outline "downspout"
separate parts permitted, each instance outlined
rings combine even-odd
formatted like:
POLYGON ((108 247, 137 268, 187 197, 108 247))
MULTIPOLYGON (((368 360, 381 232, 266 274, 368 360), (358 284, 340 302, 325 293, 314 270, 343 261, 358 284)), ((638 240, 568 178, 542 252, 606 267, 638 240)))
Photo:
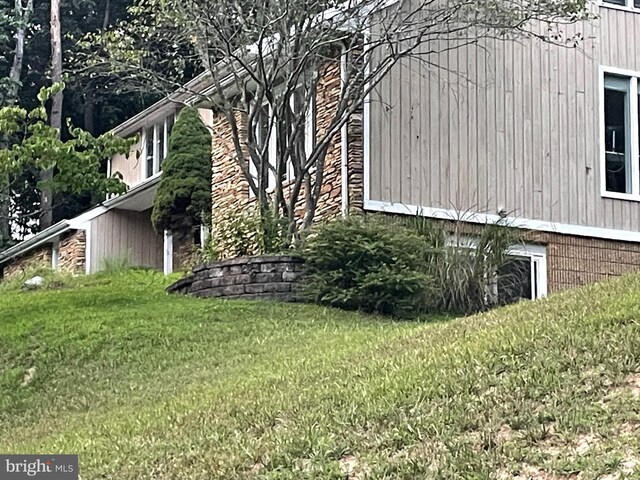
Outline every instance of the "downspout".
MULTIPOLYGON (((349 199, 348 162, 348 120, 341 128, 341 210, 342 216, 346 216, 349 211, 349 199)), ((341 54, 341 92, 345 92, 345 83, 347 63, 347 54, 345 46, 343 44, 341 54)))

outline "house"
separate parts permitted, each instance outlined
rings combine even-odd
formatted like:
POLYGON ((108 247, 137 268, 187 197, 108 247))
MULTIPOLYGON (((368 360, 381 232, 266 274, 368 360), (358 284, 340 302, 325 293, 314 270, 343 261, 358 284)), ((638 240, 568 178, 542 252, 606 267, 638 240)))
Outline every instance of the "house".
MULTIPOLYGON (((469 225, 469 242, 473 242, 473 225, 503 220, 526 231, 526 243, 513 248, 511 254, 527 274, 523 295, 532 298, 640 268, 640 54, 640 2, 636 0, 602 0, 596 7, 599 18, 588 23, 564 27, 566 37, 582 32, 579 48, 568 48, 535 40, 520 42, 488 39, 476 46, 468 46, 441 53, 435 69, 413 59, 404 59, 385 77, 347 126, 334 139, 326 158, 326 176, 318 211, 321 218, 356 210, 402 214, 420 214, 445 221, 457 218, 469 225)), ((113 158, 109 170, 120 171, 131 188, 127 194, 107 201, 75 219, 61 223, 0 254, 0 262, 9 276, 28 260, 50 261, 53 267, 96 272, 102 259, 128 251, 135 263, 171 271, 174 258, 172 238, 152 231, 149 212, 177 102, 187 99, 175 97, 161 101, 115 129, 121 135, 141 134, 141 141, 128 157, 113 158)), ((224 118, 207 109, 200 110, 212 132, 213 228, 222 213, 252 202, 248 186, 234 161, 231 134, 224 118)), ((321 71, 312 122, 314 130, 321 133, 339 93, 341 67, 337 61, 321 71)), ((191 90, 212 88, 205 75, 194 79, 191 90)))

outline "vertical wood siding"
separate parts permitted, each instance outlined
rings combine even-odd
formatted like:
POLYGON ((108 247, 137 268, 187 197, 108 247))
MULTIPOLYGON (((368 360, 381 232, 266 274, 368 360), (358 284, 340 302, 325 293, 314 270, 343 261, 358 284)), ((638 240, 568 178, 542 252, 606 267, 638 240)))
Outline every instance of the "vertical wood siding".
POLYGON ((606 66, 640 71, 640 14, 601 7, 600 19, 586 24, 563 27, 565 38, 582 31, 584 39, 577 48, 558 47, 537 40, 513 41, 488 40, 480 47, 467 47, 450 51, 430 60, 442 69, 414 59, 402 61, 379 85, 370 98, 370 200, 468 211, 495 213, 502 207, 516 217, 554 222, 628 230, 640 229, 640 203, 602 198, 600 190, 599 66, 606 66))
POLYGON ((96 218, 91 221, 90 250, 91 273, 102 269, 105 258, 115 258, 127 255, 132 265, 163 269, 163 236, 155 233, 151 224, 150 215, 151 210, 140 212, 114 209, 96 218))
POLYGON ((142 149, 141 139, 134 145, 133 145, 128 155, 117 155, 111 158, 111 170, 112 174, 118 172, 123 176, 123 180, 129 187, 133 187, 141 182, 142 174, 141 170, 142 166, 142 159, 140 156, 142 149))

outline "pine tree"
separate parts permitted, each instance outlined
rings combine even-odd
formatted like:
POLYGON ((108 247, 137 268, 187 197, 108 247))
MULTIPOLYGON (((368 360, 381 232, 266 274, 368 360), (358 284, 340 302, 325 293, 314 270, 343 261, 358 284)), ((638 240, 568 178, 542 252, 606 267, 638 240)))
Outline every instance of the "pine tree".
POLYGON ((190 235, 194 226, 206 224, 210 221, 211 199, 211 135, 195 108, 184 108, 174 126, 169 139, 168 155, 162 165, 163 170, 154 202, 151 220, 156 231, 171 230, 177 237, 190 235))

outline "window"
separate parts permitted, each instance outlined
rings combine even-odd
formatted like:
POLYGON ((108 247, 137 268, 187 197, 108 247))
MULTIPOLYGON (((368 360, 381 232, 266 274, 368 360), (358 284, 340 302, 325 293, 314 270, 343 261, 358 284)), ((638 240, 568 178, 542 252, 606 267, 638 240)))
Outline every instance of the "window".
MULTIPOLYGON (((257 113, 255 138, 256 146, 259 152, 263 152, 264 158, 269 165, 273 165, 273 160, 275 157, 275 134, 269 134, 271 111, 271 107, 265 104, 261 107, 257 113)), ((271 189, 275 187, 275 173, 269 168, 268 172, 264 172, 268 175, 267 182, 267 189, 271 189)), ((256 182, 258 181, 257 169, 252 159, 249 159, 249 170, 251 175, 256 182)), ((251 188, 250 193, 252 194, 251 188)))
MULTIPOLYGON (((266 145, 265 153, 266 159, 271 167, 268 173, 268 189, 275 189, 275 168, 277 144, 276 135, 276 128, 274 124, 269 133, 269 123, 272 115, 272 111, 271 107, 265 104, 259 109, 256 125, 255 140, 258 148, 262 151, 266 145)), ((305 114, 301 143, 304 155, 309 155, 314 145, 315 137, 315 127, 314 123, 315 111, 315 103, 312 98, 308 105, 305 97, 303 89, 298 89, 290 98, 291 111, 294 117, 290 124, 292 129, 297 115, 305 114), (306 113, 304 110, 306 105, 306 113)), ((285 170, 285 180, 292 180, 294 177, 293 166, 289 161, 285 170)), ((250 160, 249 170, 254 179, 257 180, 257 172, 252 160, 250 160)))
POLYGON ((145 129, 143 133, 144 141, 144 156, 145 160, 143 174, 143 180, 161 171, 161 166, 168 153, 169 136, 173 127, 175 120, 175 113, 171 114, 145 129))
POLYGON ((605 72, 604 76, 602 141, 603 169, 603 185, 604 195, 622 198, 629 197, 640 197, 640 154, 639 147, 640 143, 639 114, 638 77, 605 72))
POLYGON ((496 274, 496 284, 498 300, 501 304, 512 303, 521 299, 535 299, 547 296, 547 274, 546 251, 545 246, 524 244, 511 246, 508 251, 509 256, 507 261, 498 270, 496 274))
MULTIPOLYGON (((511 246, 508 250, 507 261, 495 272, 495 276, 492 282, 492 291, 487 295, 493 297, 495 302, 500 305, 514 303, 523 299, 537 299, 547 295, 547 275, 546 250, 544 246, 523 244, 511 246)), ((475 239, 470 237, 460 237, 452 236, 447 240, 447 244, 453 247, 475 249, 477 244, 475 239)))
MULTIPOLYGON (((308 93, 303 88, 299 88, 291 98, 291 109, 295 121, 297 116, 305 113, 304 124, 304 128, 300 140, 300 144, 294 148, 301 148, 303 152, 296 152, 295 155, 301 155, 307 158, 310 154, 314 146, 315 138, 315 130, 314 119, 315 103, 313 94, 311 99, 307 99, 308 93), (305 112, 305 107, 308 111, 305 112)), ((290 161, 287 166, 286 176, 287 180, 292 180, 294 176, 293 166, 290 161)))
POLYGON ((536 299, 546 294, 546 286, 543 286, 540 280, 540 272, 542 260, 539 256, 510 255, 504 265, 499 268, 496 275, 496 292, 499 304, 506 304, 513 303, 521 299, 536 299))
POLYGON ((640 9, 640 0, 602 0, 604 5, 613 5, 625 8, 634 9, 640 9))

